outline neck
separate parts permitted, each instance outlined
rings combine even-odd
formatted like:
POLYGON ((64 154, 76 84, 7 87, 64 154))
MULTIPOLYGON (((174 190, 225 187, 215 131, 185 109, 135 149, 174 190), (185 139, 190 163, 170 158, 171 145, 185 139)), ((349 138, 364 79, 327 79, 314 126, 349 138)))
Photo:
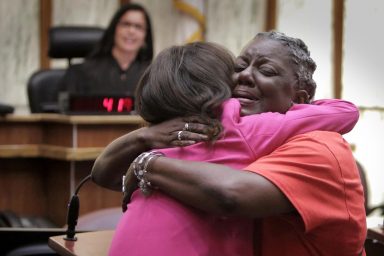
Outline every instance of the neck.
POLYGON ((112 50, 112 56, 115 58, 119 65, 122 70, 127 70, 130 65, 135 59, 137 55, 137 52, 129 52, 123 51, 115 47, 112 50))

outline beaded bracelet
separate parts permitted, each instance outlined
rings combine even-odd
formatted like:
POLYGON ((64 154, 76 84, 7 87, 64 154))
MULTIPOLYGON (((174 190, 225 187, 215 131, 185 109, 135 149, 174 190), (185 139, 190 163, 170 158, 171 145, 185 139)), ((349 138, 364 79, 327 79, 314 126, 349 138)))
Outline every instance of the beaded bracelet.
POLYGON ((133 162, 133 170, 135 175, 139 182, 138 185, 143 194, 147 196, 148 195, 152 192, 152 188, 151 183, 147 180, 146 176, 147 172, 147 168, 150 162, 154 159, 161 156, 164 156, 164 154, 160 152, 154 151, 150 151, 152 152, 145 152, 138 156, 133 162))

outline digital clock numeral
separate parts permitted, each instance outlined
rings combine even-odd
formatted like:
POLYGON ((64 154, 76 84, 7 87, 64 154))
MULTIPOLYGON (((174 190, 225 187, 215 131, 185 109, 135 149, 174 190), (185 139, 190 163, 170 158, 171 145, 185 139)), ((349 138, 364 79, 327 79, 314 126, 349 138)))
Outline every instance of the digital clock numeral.
POLYGON ((103 99, 103 108, 105 108, 107 112, 111 112, 115 111, 120 112, 128 112, 132 111, 133 105, 133 100, 130 98, 120 98, 116 99, 112 98, 107 98, 107 97, 103 99), (114 103, 117 101, 117 104, 114 103))
POLYGON ((119 112, 123 112, 124 110, 129 111, 133 110, 132 109, 132 107, 133 103, 131 98, 121 98, 120 100, 119 98, 117 110, 119 112))
POLYGON ((114 102, 113 98, 104 98, 103 101, 103 106, 108 112, 112 112, 113 108, 113 102, 114 102))

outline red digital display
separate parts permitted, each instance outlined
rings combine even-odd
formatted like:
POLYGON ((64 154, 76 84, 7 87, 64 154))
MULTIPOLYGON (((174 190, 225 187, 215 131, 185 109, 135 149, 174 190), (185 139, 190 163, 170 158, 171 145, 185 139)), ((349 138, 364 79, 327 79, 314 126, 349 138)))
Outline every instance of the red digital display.
POLYGON ((132 111, 133 107, 133 102, 131 98, 118 98, 118 99, 106 97, 104 98, 103 99, 103 107, 105 108, 107 112, 111 112, 115 111, 120 112, 128 112, 132 111))
POLYGON ((103 113, 107 114, 109 113, 113 114, 118 113, 124 114, 131 113, 134 109, 134 98, 127 96, 95 96, 89 95, 85 96, 75 95, 71 95, 68 100, 68 112, 73 113, 83 113, 87 114, 98 113, 103 113))

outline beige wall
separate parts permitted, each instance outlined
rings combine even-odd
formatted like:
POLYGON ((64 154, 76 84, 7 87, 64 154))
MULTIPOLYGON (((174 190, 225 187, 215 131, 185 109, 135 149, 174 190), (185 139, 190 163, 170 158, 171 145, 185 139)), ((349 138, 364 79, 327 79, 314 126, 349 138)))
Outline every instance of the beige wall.
POLYGON ((0 84, 0 102, 7 103, 16 106, 21 111, 29 111, 26 107, 26 82, 29 77, 39 66, 39 38, 37 17, 39 12, 38 5, 38 0, 32 0, 28 1, 22 0, 15 0, 11 1, 0 1, 0 75, 1 79, 0 84))
MULTIPOLYGON (((265 15, 264 13, 265 5, 265 0, 243 0, 239 1, 227 0, 209 0, 205 2, 206 30, 206 40, 220 43, 236 54, 238 54, 242 46, 259 31, 263 31, 265 15)), ((132 1, 144 5, 150 14, 154 28, 155 48, 156 53, 167 47, 177 43, 181 43, 177 34, 178 22, 183 14, 180 13, 174 8, 172 0, 136 0, 132 1)))
POLYGON ((384 24, 384 2, 380 0, 361 1, 357 0, 348 0, 346 6, 344 42, 343 79, 343 97, 361 106, 360 119, 354 130, 346 137, 348 141, 356 145, 355 156, 363 165, 367 172, 371 191, 370 204, 376 205, 384 201, 384 180, 383 159, 384 131, 384 94, 383 71, 384 49, 383 51, 384 40, 384 36, 382 32, 382 24, 384 24))
POLYGON ((284 32, 289 35, 301 38, 307 45, 311 53, 312 58, 317 62, 317 69, 314 75, 314 78, 318 85, 315 99, 328 98, 333 97, 332 92, 332 48, 331 44, 333 39, 332 36, 332 0, 324 0, 320 1, 312 0, 282 0, 278 1, 278 14, 277 29, 284 32))

